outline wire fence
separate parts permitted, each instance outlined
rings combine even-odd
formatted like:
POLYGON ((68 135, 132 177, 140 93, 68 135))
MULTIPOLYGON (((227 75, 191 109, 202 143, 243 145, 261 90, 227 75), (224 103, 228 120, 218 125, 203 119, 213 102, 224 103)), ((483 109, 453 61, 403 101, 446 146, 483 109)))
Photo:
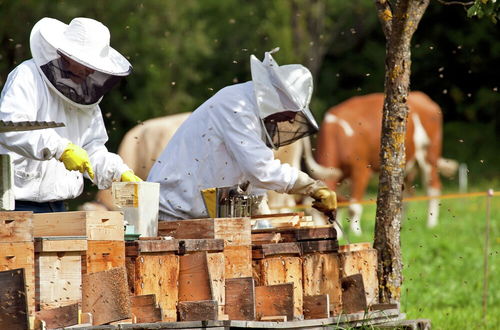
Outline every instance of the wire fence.
MULTIPOLYGON (((500 192, 493 192, 491 196, 486 190, 485 192, 458 193, 451 194, 447 194, 436 196, 415 196, 411 197, 403 198, 403 202, 427 201, 434 199, 439 199, 443 200, 448 199, 467 198, 474 197, 483 197, 492 196, 496 197, 500 196, 500 192)), ((343 202, 339 202, 338 205, 339 207, 343 207, 355 204, 368 205, 372 204, 376 204, 376 199, 368 199, 370 200, 355 201, 343 202)), ((296 209, 305 209, 310 208, 311 205, 299 204, 291 208, 296 209)))

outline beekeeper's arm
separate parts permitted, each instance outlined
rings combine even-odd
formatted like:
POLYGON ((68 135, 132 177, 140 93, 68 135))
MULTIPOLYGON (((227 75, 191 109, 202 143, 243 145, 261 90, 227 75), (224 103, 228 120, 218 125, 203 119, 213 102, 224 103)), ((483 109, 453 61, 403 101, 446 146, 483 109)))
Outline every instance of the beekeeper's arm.
POLYGON ((315 199, 313 206, 322 212, 336 209, 336 196, 334 192, 328 189, 326 185, 322 182, 311 178, 305 173, 294 168, 288 164, 282 164, 279 160, 275 159, 272 150, 266 146, 259 134, 261 131, 259 124, 252 116, 236 111, 232 111, 234 118, 221 116, 217 121, 220 125, 219 129, 224 137, 226 146, 236 159, 240 167, 255 187, 285 193, 309 195, 315 199))
MULTIPOLYGON (((37 73, 30 70, 26 67, 21 65, 9 74, 6 84, 3 89, 0 107, 0 120, 17 122, 22 121, 36 121, 40 98, 38 94, 42 88, 36 84, 41 82, 32 75, 37 73)), ((62 137, 53 129, 38 130, 17 132, 0 133, 0 144, 9 150, 30 159, 43 160, 48 160, 55 157, 59 159, 68 145, 70 141, 62 137)))
POLYGON ((86 150, 89 155, 90 161, 93 166, 95 174, 94 182, 98 187, 100 189, 108 189, 113 181, 143 181, 134 175, 132 170, 126 165, 124 163, 119 155, 109 152, 105 146, 108 139, 103 119, 99 107, 93 114, 92 126, 87 130, 88 136, 84 139, 82 147, 86 150))

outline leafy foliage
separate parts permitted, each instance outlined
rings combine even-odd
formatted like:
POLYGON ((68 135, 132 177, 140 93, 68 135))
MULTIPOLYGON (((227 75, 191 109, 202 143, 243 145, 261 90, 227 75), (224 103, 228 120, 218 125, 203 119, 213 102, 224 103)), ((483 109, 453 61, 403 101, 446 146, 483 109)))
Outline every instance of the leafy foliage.
MULTIPOLYGON (((224 86, 250 80, 249 55, 254 54, 261 59, 264 52, 278 46, 282 49, 275 56, 279 63, 302 63, 311 69, 315 77, 315 90, 311 107, 317 120, 321 121, 328 108, 352 96, 383 91, 385 42, 372 0, 347 1, 335 0, 240 0, 124 1, 22 0, 18 1, 0 0, 0 56, 0 89, 4 83, 9 72, 22 61, 30 58, 29 34, 33 25, 44 16, 56 18, 66 23, 76 16, 92 17, 101 21, 111 30, 111 45, 128 57, 134 67, 133 73, 105 97, 101 105, 110 136, 109 149, 115 151, 125 132, 139 122, 154 117, 192 110, 224 86)), ((500 54, 500 31, 487 20, 468 20, 461 6, 444 6, 438 2, 432 2, 414 37, 412 77, 412 89, 425 91, 443 107, 445 122, 490 123, 500 132, 500 123, 496 110, 500 105, 497 64, 500 54)), ((485 5, 499 3, 486 1, 485 5)))
POLYGON ((500 17, 500 3, 496 0, 475 0, 472 6, 469 7, 467 11, 467 16, 472 17, 477 16, 478 18, 487 17, 495 24, 500 17))

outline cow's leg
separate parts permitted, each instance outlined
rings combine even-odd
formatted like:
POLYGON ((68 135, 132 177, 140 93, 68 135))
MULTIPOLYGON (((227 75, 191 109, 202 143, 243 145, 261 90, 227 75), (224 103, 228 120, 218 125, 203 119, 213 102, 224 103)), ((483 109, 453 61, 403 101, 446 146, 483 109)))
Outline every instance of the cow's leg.
POLYGON ((361 227, 361 218, 363 209, 362 205, 357 202, 361 201, 365 193, 372 171, 367 167, 362 167, 360 166, 352 170, 351 200, 350 198, 351 203, 349 206, 350 228, 354 235, 358 236, 362 234, 361 227))
MULTIPOLYGON (((437 161, 438 160, 430 159, 429 168, 429 175, 427 189, 427 193, 429 197, 437 197, 441 195, 441 184, 438 172, 437 161)), ((437 226, 439 215, 439 198, 430 198, 428 208, 428 213, 427 226, 430 228, 437 226)))
POLYGON ((418 115, 414 114, 412 117, 415 127, 414 139, 415 147, 415 156, 422 173, 422 180, 423 186, 427 188, 427 195, 430 197, 428 211, 427 226, 431 228, 437 225, 439 214, 439 198, 432 198, 440 195, 441 189, 441 183, 439 178, 437 165, 441 152, 441 131, 434 129, 435 130, 430 129, 430 136, 423 126, 418 115))
POLYGON ((422 183, 425 188, 426 186, 427 194, 431 199, 429 200, 428 209, 427 226, 431 228, 436 226, 438 222, 439 212, 439 198, 431 198, 434 197, 438 197, 441 192, 441 186, 437 170, 436 164, 430 164, 427 158, 418 162, 421 169, 422 175, 422 183))

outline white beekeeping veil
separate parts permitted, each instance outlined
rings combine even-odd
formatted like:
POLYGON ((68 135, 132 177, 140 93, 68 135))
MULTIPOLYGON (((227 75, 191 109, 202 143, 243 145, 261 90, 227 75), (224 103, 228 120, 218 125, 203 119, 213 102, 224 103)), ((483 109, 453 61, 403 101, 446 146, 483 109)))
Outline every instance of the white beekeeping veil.
POLYGON ((75 18, 68 25, 51 18, 43 18, 33 26, 30 37, 30 46, 33 58, 48 85, 59 95, 70 103, 79 107, 92 107, 99 103, 105 93, 117 84, 121 78, 130 74, 132 68, 130 64, 123 56, 110 46, 110 33, 106 26, 95 20, 88 18, 75 18))
POLYGON ((312 73, 304 66, 297 64, 279 66, 270 54, 280 49, 276 49, 265 53, 264 61, 260 62, 253 54, 251 58, 251 71, 258 108, 266 136, 266 141, 268 146, 275 149, 293 142, 303 137, 313 134, 318 131, 318 126, 309 108, 313 87, 312 73), (290 114, 279 119, 281 114, 290 114))

